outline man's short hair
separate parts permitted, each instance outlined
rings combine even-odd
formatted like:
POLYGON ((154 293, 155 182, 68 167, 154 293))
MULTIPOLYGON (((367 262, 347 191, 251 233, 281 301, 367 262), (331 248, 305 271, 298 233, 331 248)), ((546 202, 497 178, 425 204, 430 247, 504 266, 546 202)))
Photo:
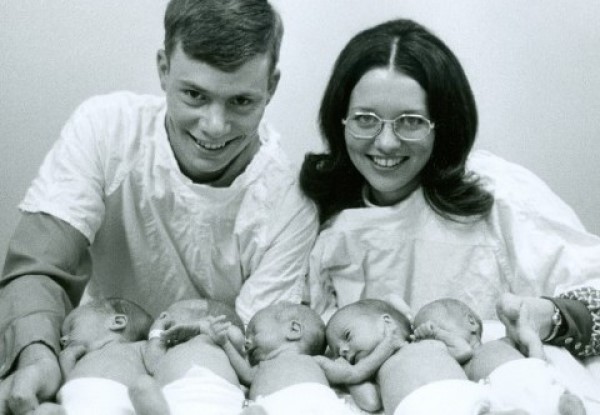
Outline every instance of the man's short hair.
POLYGON ((167 7, 164 18, 165 37, 164 46, 168 59, 179 44, 188 57, 204 62, 221 70, 231 72, 236 70, 249 60, 258 55, 266 54, 271 58, 270 67, 272 73, 278 63, 280 46, 283 33, 283 26, 279 15, 267 0, 171 0, 167 7))

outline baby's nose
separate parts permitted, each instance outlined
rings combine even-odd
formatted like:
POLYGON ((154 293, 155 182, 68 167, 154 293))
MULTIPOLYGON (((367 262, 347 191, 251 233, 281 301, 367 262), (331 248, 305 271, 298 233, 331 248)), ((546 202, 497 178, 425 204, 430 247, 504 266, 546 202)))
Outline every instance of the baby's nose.
POLYGON ((64 348, 68 345, 69 341, 69 336, 67 335, 60 337, 60 343, 63 348, 64 348))

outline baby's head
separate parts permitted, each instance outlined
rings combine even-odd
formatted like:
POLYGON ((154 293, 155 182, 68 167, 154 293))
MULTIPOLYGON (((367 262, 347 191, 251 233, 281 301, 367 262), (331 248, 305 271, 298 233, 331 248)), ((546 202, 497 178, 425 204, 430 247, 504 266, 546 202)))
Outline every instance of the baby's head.
POLYGON ((108 336, 120 337, 128 341, 136 341, 145 339, 152 321, 151 316, 139 306, 130 301, 119 298, 108 298, 110 299, 95 300, 77 307, 68 314, 63 323, 61 331, 61 343, 65 348, 69 345, 84 345, 89 347, 94 342, 108 336))
POLYGON ((326 327, 326 337, 329 346, 335 356, 340 356, 354 364, 364 357, 370 354, 383 339, 385 334, 385 329, 407 341, 411 333, 411 324, 408 318, 387 302, 375 299, 363 299, 343 307, 333 314, 326 327))
POLYGON ((482 334, 482 322, 479 316, 466 304, 462 301, 450 298, 443 298, 429 303, 425 305, 420 309, 415 317, 414 322, 415 328, 429 320, 443 329, 459 335, 463 338, 468 341, 475 339, 480 341, 482 334))
POLYGON ((189 299, 178 301, 169 306, 166 311, 162 312, 158 318, 154 322, 153 328, 158 328, 167 329, 176 324, 181 324, 194 323, 201 319, 211 316, 216 317, 221 316, 225 316, 225 320, 238 327, 243 333, 243 323, 232 307, 220 301, 208 299, 189 299))
POLYGON ((287 302, 283 302, 266 307, 257 312, 249 322, 246 332, 246 350, 248 354, 249 360, 252 365, 272 357, 280 351, 294 349, 301 354, 314 355, 323 354, 325 347, 325 326, 323 321, 315 311, 306 306, 287 302))

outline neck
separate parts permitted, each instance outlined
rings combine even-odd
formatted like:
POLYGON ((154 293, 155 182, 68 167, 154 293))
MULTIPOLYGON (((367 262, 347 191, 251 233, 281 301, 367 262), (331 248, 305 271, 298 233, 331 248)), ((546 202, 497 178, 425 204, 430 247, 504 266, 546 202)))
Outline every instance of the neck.
POLYGON ((208 184, 214 187, 228 187, 238 176, 242 174, 260 148, 261 143, 256 134, 255 136, 245 138, 251 141, 249 145, 221 172, 219 176, 207 182, 203 184, 208 184))

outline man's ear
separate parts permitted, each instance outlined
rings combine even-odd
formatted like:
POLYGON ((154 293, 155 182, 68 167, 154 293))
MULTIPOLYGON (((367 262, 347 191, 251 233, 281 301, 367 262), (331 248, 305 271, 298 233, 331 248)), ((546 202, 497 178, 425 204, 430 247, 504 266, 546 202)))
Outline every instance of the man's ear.
POLYGON ((303 329, 302 325, 299 321, 295 320, 293 320, 289 323, 288 332, 285 339, 289 340, 294 341, 302 338, 302 333, 303 329))
POLYGON ((164 49, 160 49, 157 53, 157 65, 158 73, 162 90, 166 91, 167 76, 169 72, 169 59, 164 49))
POLYGON ((128 318, 126 315, 122 314, 115 314, 110 317, 108 325, 108 328, 113 331, 119 331, 125 329, 128 323, 128 318))
POLYGON ((273 72, 270 76, 268 82, 268 92, 269 96, 267 100, 267 103, 269 103, 275 92, 277 88, 280 79, 281 73, 279 69, 275 68, 273 72))

